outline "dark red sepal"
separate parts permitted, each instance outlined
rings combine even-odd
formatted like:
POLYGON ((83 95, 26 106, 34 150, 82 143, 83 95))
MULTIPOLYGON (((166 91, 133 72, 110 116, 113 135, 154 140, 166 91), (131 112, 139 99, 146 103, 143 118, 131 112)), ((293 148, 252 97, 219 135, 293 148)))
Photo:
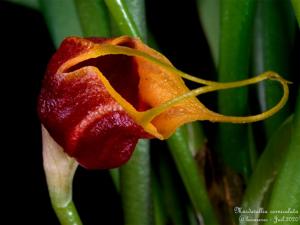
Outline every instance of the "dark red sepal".
MULTIPOLYGON (((94 65, 90 66, 82 64, 82 68, 73 67, 72 71, 67 71, 57 72, 60 66, 68 60, 88 51, 92 46, 91 42, 83 39, 69 38, 63 42, 60 48, 50 61, 44 80, 38 103, 38 110, 41 121, 50 134, 58 144, 62 146, 64 150, 69 156, 73 157, 84 167, 90 169, 105 169, 118 167, 128 161, 132 153, 139 138, 150 138, 151 136, 128 115, 109 93, 99 77, 99 69, 94 65)), ((97 38, 97 42, 102 41, 97 38)))

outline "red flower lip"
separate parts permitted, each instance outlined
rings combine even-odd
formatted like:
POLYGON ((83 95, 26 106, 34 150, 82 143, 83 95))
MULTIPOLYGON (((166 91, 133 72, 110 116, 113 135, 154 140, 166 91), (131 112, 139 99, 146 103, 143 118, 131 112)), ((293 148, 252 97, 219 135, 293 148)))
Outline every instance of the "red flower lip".
POLYGON ((163 55, 145 45, 137 39, 124 36, 112 39, 96 38, 85 39, 74 37, 66 38, 50 61, 45 76, 38 102, 38 110, 41 121, 50 134, 69 156, 73 157, 83 166, 89 169, 104 169, 117 167, 125 163, 130 157, 139 138, 148 138, 155 137, 161 139, 167 138, 182 124, 197 120, 207 120, 239 123, 252 122, 266 118, 278 111, 286 102, 288 95, 287 82, 273 72, 268 72, 260 76, 239 82, 219 83, 196 78, 177 70, 163 55), (268 111, 258 115, 245 117, 224 116, 207 109, 195 96, 212 91, 243 86, 271 78, 276 79, 284 86, 284 95, 278 104, 268 111), (182 77, 204 85, 201 87, 191 91, 184 84, 182 77))

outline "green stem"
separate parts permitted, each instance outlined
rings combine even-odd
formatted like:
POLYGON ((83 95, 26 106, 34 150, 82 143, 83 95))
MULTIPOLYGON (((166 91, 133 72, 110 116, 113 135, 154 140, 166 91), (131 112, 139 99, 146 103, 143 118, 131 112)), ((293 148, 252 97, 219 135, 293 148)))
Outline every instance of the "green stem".
POLYGON ((72 200, 72 184, 74 175, 77 168, 78 164, 74 159, 70 157, 63 151, 62 147, 55 142, 46 129, 42 125, 43 154, 43 165, 50 197, 53 208, 62 225, 82 225, 80 218, 76 210, 72 200))
POLYGON ((158 160, 160 181, 163 195, 163 199, 165 203, 166 209, 167 212, 171 219, 173 225, 183 225, 187 224, 188 219, 186 213, 185 205, 180 195, 179 197, 180 190, 178 186, 178 182, 172 169, 176 169, 172 167, 172 166, 170 158, 164 151, 160 151, 158 154, 158 160))
POLYGON ((184 133, 185 132, 182 128, 178 128, 174 134, 167 140, 172 155, 175 161, 177 167, 182 178, 187 191, 196 212, 202 215, 205 224, 214 225, 218 224, 217 218, 215 214, 207 193, 205 183, 203 176, 199 174, 199 170, 190 150, 184 133))
POLYGON ((157 177, 152 173, 151 179, 152 189, 153 208, 154 218, 154 224, 157 225, 166 225, 167 223, 167 217, 166 208, 164 202, 162 201, 163 197, 163 193, 162 192, 161 187, 159 184, 157 177))
MULTIPOLYGON (((150 156, 149 141, 145 140, 140 140, 137 145, 135 150, 131 158, 127 164, 120 168, 120 188, 123 207, 125 224, 132 225, 149 225, 153 224, 152 207, 151 186, 150 182, 151 178, 150 169, 150 156)), ((104 0, 112 17, 118 32, 118 35, 128 35, 142 38, 146 38, 146 30, 142 23, 137 21, 141 19, 140 15, 144 13, 144 6, 143 1, 139 1, 139 4, 132 7, 132 1, 128 6, 124 0, 104 0)))
POLYGON ((61 224, 62 225, 82 225, 82 223, 75 207, 73 201, 71 201, 64 207, 56 207, 54 204, 53 207, 58 218, 61 224))
POLYGON ((141 37, 142 36, 136 25, 132 16, 129 12, 129 10, 124 0, 105 0, 105 2, 112 16, 117 24, 118 27, 120 31, 123 35, 128 35, 137 37, 141 37))
POLYGON ((115 169, 110 169, 109 172, 113 182, 118 193, 119 191, 120 193, 120 173, 119 168, 113 168, 115 169))
POLYGON ((120 182, 122 202, 123 206, 125 224, 132 225, 149 225, 153 224, 151 211, 152 211, 152 206, 150 184, 150 163, 149 144, 149 140, 140 140, 137 145, 135 151, 133 155, 128 163, 121 167, 120 174, 121 182, 120 182))

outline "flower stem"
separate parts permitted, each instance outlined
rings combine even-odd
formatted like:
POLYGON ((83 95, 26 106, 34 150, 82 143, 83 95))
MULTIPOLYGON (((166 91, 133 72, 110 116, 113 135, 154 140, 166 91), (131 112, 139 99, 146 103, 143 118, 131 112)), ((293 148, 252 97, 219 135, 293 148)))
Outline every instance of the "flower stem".
POLYGON ((184 131, 182 128, 178 128, 174 134, 167 140, 172 155, 174 159, 185 186, 187 190, 188 194, 196 212, 202 215, 205 224, 213 225, 217 225, 218 221, 215 213, 209 199, 206 189, 204 178, 199 174, 199 170, 190 150, 187 142, 184 138, 184 131))
POLYGON ((179 182, 175 179, 178 177, 174 172, 176 169, 172 163, 172 158, 169 156, 170 154, 161 150, 157 155, 156 159, 158 159, 157 163, 159 166, 159 182, 161 186, 162 195, 163 195, 161 200, 165 205, 166 211, 171 220, 173 225, 181 225, 188 224, 187 210, 186 207, 187 205, 184 199, 181 195, 179 182))
POLYGON ((140 140, 137 145, 134 153, 132 157, 128 163, 121 167, 120 172, 120 185, 121 195, 124 213, 125 224, 136 225, 142 225, 140 224, 148 225, 152 225, 152 213, 150 213, 152 210, 150 184, 150 163, 149 144, 149 140, 140 140))
POLYGON ((61 224, 62 225, 82 225, 82 223, 76 209, 74 204, 73 201, 71 201, 64 207, 56 207, 54 204, 53 207, 58 218, 61 224))
MULTIPOLYGON (((140 140, 137 145, 133 154, 129 162, 120 168, 119 172, 120 184, 120 190, 124 213, 125 224, 136 225, 150 225, 154 223, 152 209, 151 186, 150 182, 151 178, 150 167, 150 145, 148 140, 140 140)), ((141 21, 144 11, 144 1, 130 1, 126 2, 125 0, 104 0, 115 24, 119 35, 126 35, 138 37, 145 41, 146 37, 146 29, 144 21, 141 21)))
POLYGON ((74 175, 78 164, 75 160, 71 158, 66 154, 64 152, 61 146, 56 143, 45 128, 42 125, 43 154, 43 164, 47 182, 49 192, 52 205, 58 218, 62 225, 81 225, 82 223, 74 205, 72 199, 72 184, 74 175))
POLYGON ((154 224, 157 225, 163 225, 167 224, 167 216, 166 207, 164 203, 164 201, 162 201, 163 197, 162 189, 160 185, 159 184, 158 178, 156 177, 154 173, 153 172, 151 177, 152 191, 152 196, 154 220, 154 224))

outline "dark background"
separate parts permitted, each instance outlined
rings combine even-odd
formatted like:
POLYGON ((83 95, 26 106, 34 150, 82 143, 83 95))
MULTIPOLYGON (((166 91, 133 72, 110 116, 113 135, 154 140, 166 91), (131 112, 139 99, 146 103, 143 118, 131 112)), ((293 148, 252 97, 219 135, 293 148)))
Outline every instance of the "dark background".
MULTIPOLYGON (((2 101, 1 107, 2 119, 2 138, 1 153, 3 178, 1 183, 3 204, 5 211, 1 213, 4 217, 5 224, 35 224, 52 225, 59 224, 52 210, 44 176, 42 164, 40 126, 36 113, 36 102, 42 78, 49 58, 55 50, 53 46, 46 26, 42 17, 38 12, 22 7, 0 1, 0 19, 1 35, 0 39, 1 57, 1 81, 2 101)), ((95 221, 108 221, 104 224, 118 224, 121 220, 121 210, 117 194, 106 171, 91 171, 87 172, 79 167, 74 182, 74 196, 79 211, 85 224, 96 224, 95 221)))
MULTIPOLYGON (((0 62, 1 86, 1 109, 2 121, 1 126, 2 130, 1 135, 1 175, 2 199, 1 204, 4 208, 1 213, 4 224, 33 224, 54 225, 59 224, 53 212, 48 195, 42 164, 40 126, 36 113, 36 102, 42 78, 48 61, 55 50, 43 18, 38 12, 27 8, 0 1, 0 27, 1 31, 0 40, 1 58, 0 62)), ((180 69, 193 74, 204 74, 211 75, 213 70, 209 52, 198 19, 194 1, 188 1, 183 4, 178 0, 172 1, 172 11, 168 9, 171 1, 148 0, 147 5, 147 13, 149 26, 163 53, 180 69)), ((74 182, 74 200, 83 221, 85 225, 101 224, 122 224, 122 213, 120 199, 114 187, 107 171, 89 171, 79 168, 76 174, 74 182)))

